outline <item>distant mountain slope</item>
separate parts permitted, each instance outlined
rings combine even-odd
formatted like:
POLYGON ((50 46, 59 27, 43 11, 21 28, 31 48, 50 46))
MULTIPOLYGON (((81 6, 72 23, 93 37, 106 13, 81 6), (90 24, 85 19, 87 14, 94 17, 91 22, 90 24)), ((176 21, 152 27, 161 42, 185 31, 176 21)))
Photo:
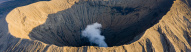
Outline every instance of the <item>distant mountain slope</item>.
POLYGON ((9 0, 0 0, 0 4, 4 2, 11 1, 9 0))
POLYGON ((27 5, 35 2, 42 1, 51 1, 49 0, 0 0, 0 14, 7 12, 8 12, 13 9, 17 7, 27 5), (1 4, 1 2, 2 2, 2 3, 1 4))

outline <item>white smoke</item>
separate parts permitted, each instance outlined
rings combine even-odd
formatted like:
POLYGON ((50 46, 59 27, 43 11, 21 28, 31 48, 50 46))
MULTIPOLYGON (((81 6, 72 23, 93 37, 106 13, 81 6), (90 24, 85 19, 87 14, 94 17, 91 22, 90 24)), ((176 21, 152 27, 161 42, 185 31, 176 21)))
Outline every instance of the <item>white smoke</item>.
POLYGON ((104 42, 105 37, 101 35, 101 31, 100 28, 102 28, 102 25, 96 22, 96 23, 89 25, 86 26, 88 27, 84 28, 86 29, 82 31, 82 36, 87 37, 91 43, 95 43, 96 44, 100 47, 107 47, 107 45, 105 41, 104 42))

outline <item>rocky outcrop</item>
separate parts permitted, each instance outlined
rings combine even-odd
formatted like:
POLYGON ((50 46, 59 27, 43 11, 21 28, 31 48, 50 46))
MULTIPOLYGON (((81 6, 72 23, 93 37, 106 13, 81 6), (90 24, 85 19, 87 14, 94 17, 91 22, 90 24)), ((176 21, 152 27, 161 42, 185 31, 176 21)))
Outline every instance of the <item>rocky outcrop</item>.
POLYGON ((3 41, 0 44, 0 51, 12 52, 15 51, 23 51, 27 52, 28 51, 35 52, 39 51, 39 52, 43 51, 52 52, 65 52, 63 51, 72 52, 87 52, 85 51, 92 52, 107 52, 111 51, 122 52, 149 52, 154 51, 159 52, 163 51, 164 52, 191 52, 191 37, 190 24, 191 8, 190 10, 191 5, 189 0, 178 0, 174 1, 172 7, 171 4, 166 4, 172 1, 158 0, 154 1, 150 0, 142 1, 137 0, 137 1, 133 0, 121 1, 112 1, 108 2, 108 5, 106 1, 63 1, 64 2, 69 2, 64 4, 60 1, 55 1, 53 0, 48 2, 39 2, 29 5, 17 8, 11 11, 7 16, 7 21, 9 24, 9 30, 12 35, 5 35, 0 37, 0 41, 3 41), (87 46, 83 46, 83 44, 86 45, 82 40, 79 35, 80 35, 80 30, 84 29, 86 25, 90 24, 96 22, 103 24, 103 34, 106 38, 106 43, 112 47, 105 47, 87 46), (139 2, 143 3, 137 6, 133 4, 128 4, 125 2, 133 3, 137 4, 139 2), (118 32, 117 35, 111 33, 113 32, 118 32), (60 6, 69 6, 67 7, 58 7, 60 6), (117 37, 113 39, 112 36, 117 37), (80 47, 73 47, 75 46, 82 46, 80 47), (56 39, 60 37, 62 39, 56 39), (36 5, 40 3, 41 5, 36 5), (170 9, 168 12, 168 7, 170 9), (111 36, 112 38, 107 38, 111 36), (41 3, 46 4, 42 5, 41 3), (119 4, 119 2, 123 4, 119 4), (165 4, 165 7, 164 5, 161 4, 165 4), (114 46, 119 45, 121 46, 114 46), (124 10, 127 9, 127 11, 124 10))

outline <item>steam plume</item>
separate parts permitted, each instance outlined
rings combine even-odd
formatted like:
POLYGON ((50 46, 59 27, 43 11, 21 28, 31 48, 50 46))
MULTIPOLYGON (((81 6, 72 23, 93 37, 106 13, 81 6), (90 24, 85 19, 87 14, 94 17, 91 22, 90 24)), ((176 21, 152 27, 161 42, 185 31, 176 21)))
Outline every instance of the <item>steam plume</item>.
POLYGON ((100 29, 102 26, 102 25, 96 22, 96 23, 89 25, 86 26, 88 27, 84 28, 86 29, 82 31, 82 36, 87 37, 91 43, 95 43, 96 44, 100 47, 107 47, 107 45, 105 41, 104 42, 105 37, 101 35, 101 33, 100 29))

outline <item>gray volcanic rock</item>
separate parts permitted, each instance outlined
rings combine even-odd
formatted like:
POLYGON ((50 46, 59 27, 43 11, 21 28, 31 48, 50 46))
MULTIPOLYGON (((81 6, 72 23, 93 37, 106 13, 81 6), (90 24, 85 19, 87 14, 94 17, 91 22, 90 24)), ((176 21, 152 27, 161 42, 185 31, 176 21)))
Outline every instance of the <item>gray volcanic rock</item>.
POLYGON ((187 0, 177 0, 173 2, 173 0, 143 0, 145 1, 139 0, 115 0, 103 1, 99 0, 95 1, 87 0, 89 1, 67 0, 53 0, 48 2, 39 2, 31 4, 26 6, 20 7, 14 9, 7 15, 6 19, 9 25, 8 24, 10 34, 6 35, 1 33, 0 36, 0 52, 18 52, 22 51, 27 52, 81 52, 149 52, 153 51, 158 52, 164 51, 163 52, 191 52, 191 32, 190 27, 191 21, 190 16, 191 18, 191 1, 187 0), (81 31, 89 24, 91 24, 95 22, 100 22, 103 26, 102 31, 102 35, 106 37, 106 43, 111 47, 105 47, 89 46, 88 47, 89 43, 85 37, 81 37, 81 31))

